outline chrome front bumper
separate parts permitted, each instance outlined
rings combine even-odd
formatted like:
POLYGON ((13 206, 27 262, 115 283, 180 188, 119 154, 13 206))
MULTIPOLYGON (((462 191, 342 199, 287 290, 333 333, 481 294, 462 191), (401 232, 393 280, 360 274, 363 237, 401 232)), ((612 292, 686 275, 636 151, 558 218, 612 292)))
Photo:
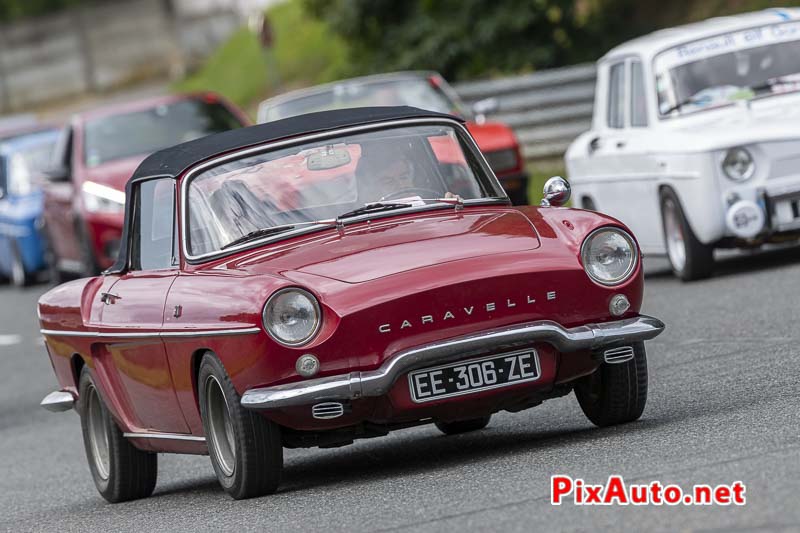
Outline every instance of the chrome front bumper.
POLYGON ((571 352, 591 350, 649 340, 660 334, 665 326, 659 319, 643 315, 638 317, 603 323, 567 328, 551 321, 538 321, 485 331, 405 350, 386 361, 376 370, 338 375, 246 391, 241 398, 242 407, 255 410, 265 410, 308 405, 331 400, 353 400, 366 397, 378 397, 387 394, 398 378, 412 370, 459 360, 492 352, 500 352, 539 343, 548 343, 560 352, 571 352))

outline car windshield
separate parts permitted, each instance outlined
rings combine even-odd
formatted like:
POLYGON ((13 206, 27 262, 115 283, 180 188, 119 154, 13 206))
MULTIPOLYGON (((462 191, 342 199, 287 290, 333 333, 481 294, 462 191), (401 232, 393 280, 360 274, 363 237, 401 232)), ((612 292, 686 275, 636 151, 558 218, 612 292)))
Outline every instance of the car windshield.
POLYGON ((172 103, 157 105, 149 109, 112 115, 88 121, 85 128, 85 157, 87 166, 94 167, 113 160, 139 155, 144 155, 177 144, 242 126, 240 120, 225 107, 219 103, 196 99, 188 99, 172 103))
POLYGON ((654 61, 660 116, 689 114, 695 112, 731 104, 739 100, 769 96, 800 90, 800 22, 792 22, 765 26, 722 35, 676 47, 659 54, 654 61))
POLYGON ((333 136, 247 156, 216 166, 188 179, 187 252, 194 257, 215 252, 249 238, 269 235, 319 223, 329 225, 338 217, 344 218, 368 211, 401 208, 446 208, 454 202, 505 196, 501 188, 484 170, 455 127, 444 125, 416 125, 382 129, 342 136, 333 136))
POLYGON ((407 78, 393 80, 371 81, 352 80, 335 84, 325 91, 281 102, 268 108, 267 115, 262 121, 269 121, 312 112, 346 108, 380 106, 411 106, 435 112, 462 114, 459 105, 447 96, 432 78, 407 78))

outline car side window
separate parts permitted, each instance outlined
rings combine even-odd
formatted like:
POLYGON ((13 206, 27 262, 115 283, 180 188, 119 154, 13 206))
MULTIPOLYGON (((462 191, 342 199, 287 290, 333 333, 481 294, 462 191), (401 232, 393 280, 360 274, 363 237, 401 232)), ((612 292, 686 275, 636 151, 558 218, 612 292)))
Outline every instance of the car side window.
POLYGON ((623 128, 625 124, 625 111, 624 107, 625 97, 625 63, 621 62, 611 66, 609 76, 609 87, 607 109, 607 123, 610 128, 623 128))
POLYGON ((630 111, 630 122, 632 127, 647 127, 648 123, 646 100, 646 94, 642 62, 635 60, 630 62, 631 88, 630 111))
POLYGON ((131 236, 131 269, 136 270, 148 270, 167 269, 175 266, 175 181, 169 178, 144 181, 140 184, 134 196, 133 230, 131 236))

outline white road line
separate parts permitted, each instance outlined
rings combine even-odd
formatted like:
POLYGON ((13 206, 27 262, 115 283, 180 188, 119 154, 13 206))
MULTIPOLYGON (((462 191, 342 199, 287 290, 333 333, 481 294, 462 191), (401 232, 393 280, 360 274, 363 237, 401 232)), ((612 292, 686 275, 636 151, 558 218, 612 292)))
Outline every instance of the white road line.
POLYGON ((18 344, 22 341, 22 337, 19 335, 6 335, 0 334, 0 346, 12 346, 18 344))

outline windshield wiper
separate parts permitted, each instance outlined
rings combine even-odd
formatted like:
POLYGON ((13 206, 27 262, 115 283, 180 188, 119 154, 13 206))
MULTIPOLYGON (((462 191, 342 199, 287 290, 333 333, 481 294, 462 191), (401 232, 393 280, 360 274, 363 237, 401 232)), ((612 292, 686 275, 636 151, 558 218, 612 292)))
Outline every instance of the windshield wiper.
POLYGON ((343 219, 358 216, 364 214, 376 212, 392 210, 409 207, 413 207, 413 204, 407 203, 372 202, 351 211, 346 212, 337 216, 336 219, 337 222, 343 219))
POLYGON ((312 221, 310 222, 305 222, 284 224, 256 230, 237 238, 221 247, 222 250, 226 249, 245 242, 259 238, 265 237, 289 231, 298 227, 311 225, 326 224, 331 224, 333 221, 312 221))
POLYGON ((662 115, 669 115, 674 112, 679 110, 687 105, 695 104, 699 103, 703 100, 695 97, 694 95, 683 100, 668 108, 666 111, 662 112, 662 115))

